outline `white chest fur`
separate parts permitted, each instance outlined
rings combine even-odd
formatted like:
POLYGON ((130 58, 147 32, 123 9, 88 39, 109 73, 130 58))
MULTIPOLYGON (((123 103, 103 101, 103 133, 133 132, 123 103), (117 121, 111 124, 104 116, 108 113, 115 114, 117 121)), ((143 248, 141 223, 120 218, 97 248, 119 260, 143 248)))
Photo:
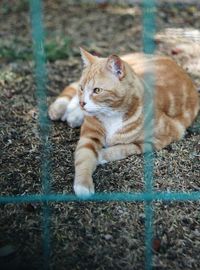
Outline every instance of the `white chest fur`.
POLYGON ((106 131, 106 144, 109 145, 111 144, 112 138, 115 134, 115 133, 121 129, 123 125, 123 121, 122 114, 118 114, 114 115, 105 117, 101 117, 100 119, 102 122, 106 131))

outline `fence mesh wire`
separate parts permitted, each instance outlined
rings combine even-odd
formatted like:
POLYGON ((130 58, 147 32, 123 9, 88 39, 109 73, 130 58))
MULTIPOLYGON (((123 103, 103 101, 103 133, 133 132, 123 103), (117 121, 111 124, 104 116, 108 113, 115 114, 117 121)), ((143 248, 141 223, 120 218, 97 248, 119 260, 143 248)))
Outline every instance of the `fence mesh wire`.
MULTIPOLYGON (((15 204, 27 202, 39 202, 43 204, 43 240, 44 262, 44 269, 49 269, 50 256, 50 211, 49 202, 66 202, 86 200, 87 199, 81 199, 71 194, 53 194, 51 191, 51 163, 50 161, 51 145, 50 139, 51 125, 47 115, 47 103, 46 80, 47 74, 45 66, 44 36, 44 32, 42 20, 43 13, 41 0, 30 0, 30 11, 32 30, 32 34, 35 63, 36 85, 36 91, 39 113, 39 118, 38 123, 40 134, 40 139, 43 146, 41 154, 43 162, 41 163, 42 194, 7 196, 0 196, 0 203, 3 204, 11 203, 15 204)), ((177 192, 155 192, 153 189, 153 174, 154 154, 152 152, 144 155, 144 173, 145 191, 142 193, 97 193, 86 201, 118 201, 129 202, 140 201, 145 202, 145 269, 148 270, 152 269, 152 251, 153 223, 153 201, 159 200, 166 201, 184 201, 188 200, 195 201, 200 200, 200 192, 181 193, 177 192)), ((156 0, 143 0, 142 6, 143 8, 143 48, 145 53, 152 54, 155 48, 154 38, 155 30, 155 22, 156 0)), ((153 77, 144 78, 153 89, 153 77)), ((144 130, 147 135, 153 131, 149 130, 144 130)), ((138 1, 128 1, 129 5, 138 1)), ((118 3, 121 1, 111 1, 111 3, 118 3)), ((153 108, 151 108, 152 113, 150 117, 153 117, 153 108)), ((100 0, 96 2, 106 2, 100 0)))

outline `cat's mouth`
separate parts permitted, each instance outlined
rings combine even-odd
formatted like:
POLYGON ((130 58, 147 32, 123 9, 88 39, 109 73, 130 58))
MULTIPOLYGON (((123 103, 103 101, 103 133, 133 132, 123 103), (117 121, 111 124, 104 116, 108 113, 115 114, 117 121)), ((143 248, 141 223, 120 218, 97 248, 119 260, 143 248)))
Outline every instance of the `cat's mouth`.
POLYGON ((89 115, 94 115, 98 112, 94 109, 82 107, 81 109, 83 110, 84 114, 89 115))
POLYGON ((90 109, 82 108, 84 114, 90 116, 96 116, 100 113, 98 111, 94 109, 90 109))
POLYGON ((89 110, 83 109, 85 115, 93 116, 96 115, 96 111, 89 110))

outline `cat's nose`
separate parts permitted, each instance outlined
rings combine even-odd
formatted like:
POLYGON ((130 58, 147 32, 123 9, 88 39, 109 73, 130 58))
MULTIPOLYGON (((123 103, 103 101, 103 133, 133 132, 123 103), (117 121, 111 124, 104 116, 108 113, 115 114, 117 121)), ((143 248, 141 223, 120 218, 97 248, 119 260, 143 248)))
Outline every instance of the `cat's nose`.
POLYGON ((86 105, 86 102, 84 102, 80 101, 79 103, 82 108, 86 105))

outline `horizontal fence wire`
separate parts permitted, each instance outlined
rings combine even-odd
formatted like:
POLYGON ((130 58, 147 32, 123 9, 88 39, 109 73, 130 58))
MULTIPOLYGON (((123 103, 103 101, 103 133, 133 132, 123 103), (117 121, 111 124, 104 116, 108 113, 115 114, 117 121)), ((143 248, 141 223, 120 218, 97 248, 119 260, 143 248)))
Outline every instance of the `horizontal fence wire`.
POLYGON ((156 192, 148 193, 144 192, 138 193, 117 193, 111 192, 113 193, 98 193, 88 198, 80 198, 72 194, 49 194, 45 195, 41 194, 27 195, 3 196, 0 197, 0 204, 5 204, 12 203, 17 204, 33 202, 33 203, 56 202, 67 202, 79 201, 102 202, 110 201, 117 202, 131 202, 135 201, 139 202, 156 201, 199 201, 200 199, 200 192, 190 192, 186 193, 176 192, 156 192))
MULTIPOLYGON (((129 5, 131 6, 136 4, 140 4, 144 1, 142 0, 67 0, 69 5, 71 5, 78 4, 78 5, 82 4, 93 5, 97 3, 98 4, 105 4, 107 3, 112 5, 116 5, 125 6, 129 5)), ((171 1, 165 0, 158 0, 156 4, 158 5, 169 4, 167 3, 178 4, 176 3, 183 4, 199 4, 199 0, 169 0, 171 1)))

